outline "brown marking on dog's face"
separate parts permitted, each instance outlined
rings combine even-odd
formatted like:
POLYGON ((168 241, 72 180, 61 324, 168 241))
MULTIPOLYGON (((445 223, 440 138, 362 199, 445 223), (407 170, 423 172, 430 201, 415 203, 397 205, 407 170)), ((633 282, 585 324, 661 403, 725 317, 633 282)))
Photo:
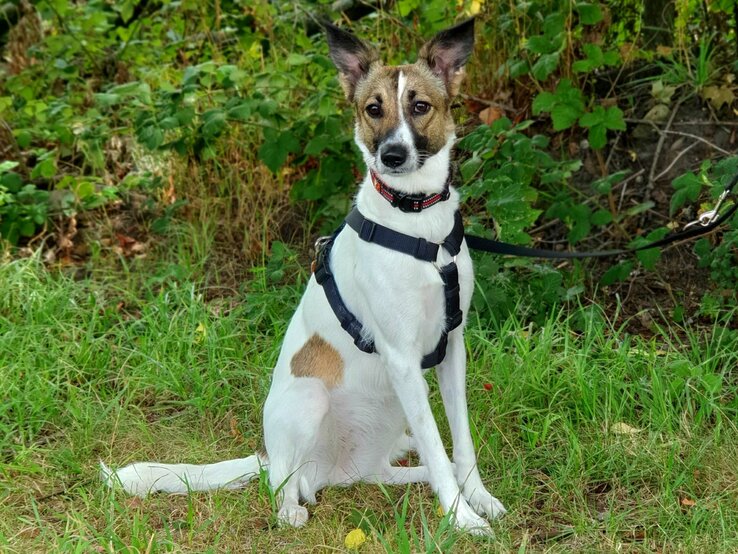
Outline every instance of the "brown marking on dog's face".
POLYGON ((454 123, 451 112, 451 100, 443 83, 423 61, 414 64, 394 67, 374 65, 365 78, 358 82, 354 96, 354 106, 356 114, 357 137, 372 155, 376 155, 381 146, 388 141, 401 141, 401 125, 405 123, 409 137, 421 163, 428 157, 437 153, 447 142, 454 131, 454 123), (402 83, 402 89, 397 88, 402 83))
POLYGON ((322 380, 328 389, 332 388, 342 383, 344 364, 342 358, 335 348, 317 334, 313 334, 310 338, 293 356, 291 360, 291 373, 296 377, 314 377, 322 380))

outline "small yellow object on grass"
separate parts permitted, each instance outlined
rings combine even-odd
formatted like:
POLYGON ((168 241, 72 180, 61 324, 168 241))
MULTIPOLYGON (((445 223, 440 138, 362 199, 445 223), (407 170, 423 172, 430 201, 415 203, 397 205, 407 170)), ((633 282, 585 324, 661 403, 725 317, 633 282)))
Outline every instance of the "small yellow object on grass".
POLYGON ((438 505, 437 508, 436 512, 438 516, 442 518, 445 515, 443 509, 441 505, 438 505))
POLYGON ((200 343, 202 342, 205 337, 206 339, 207 334, 207 330, 204 324, 200 322, 195 330, 195 342, 199 344, 200 343))
POLYGON ((353 550, 357 550, 365 543, 367 539, 366 535, 362 529, 356 528, 348 533, 345 538, 344 544, 347 549, 353 550))

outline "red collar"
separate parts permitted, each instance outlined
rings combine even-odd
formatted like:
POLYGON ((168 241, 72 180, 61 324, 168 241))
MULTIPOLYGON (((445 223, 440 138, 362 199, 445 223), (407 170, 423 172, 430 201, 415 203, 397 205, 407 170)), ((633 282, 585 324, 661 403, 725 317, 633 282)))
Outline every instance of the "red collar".
POLYGON ((412 195, 401 192, 391 188, 381 181, 375 172, 370 169, 370 173, 373 184, 375 188, 392 206, 397 208, 404 212, 419 212, 449 198, 450 194, 449 189, 450 176, 447 181, 442 192, 429 195, 417 194, 412 195))

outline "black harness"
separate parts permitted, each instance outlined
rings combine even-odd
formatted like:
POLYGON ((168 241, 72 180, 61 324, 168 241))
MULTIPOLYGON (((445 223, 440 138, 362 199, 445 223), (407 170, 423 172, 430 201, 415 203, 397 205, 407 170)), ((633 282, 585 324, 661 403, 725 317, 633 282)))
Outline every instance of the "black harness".
MULTIPOLYGON (((360 239, 413 257, 422 261, 435 262, 440 248, 444 248, 454 259, 460 251, 464 238, 464 229, 460 213, 456 211, 453 230, 440 245, 423 239, 406 235, 383 226, 364 217, 357 208, 354 208, 336 232, 323 242, 317 253, 314 275, 318 284, 322 286, 328 301, 341 326, 353 339, 356 346, 365 353, 376 353, 374 341, 366 333, 362 325, 348 309, 342 299, 330 268, 330 252, 335 239, 347 225, 356 232, 360 239)), ((445 325, 436 348, 422 358, 421 367, 425 369, 433 367, 441 363, 445 357, 449 332, 461 324, 463 316, 460 306, 458 271, 455 260, 438 269, 444 287, 445 309, 445 325)))

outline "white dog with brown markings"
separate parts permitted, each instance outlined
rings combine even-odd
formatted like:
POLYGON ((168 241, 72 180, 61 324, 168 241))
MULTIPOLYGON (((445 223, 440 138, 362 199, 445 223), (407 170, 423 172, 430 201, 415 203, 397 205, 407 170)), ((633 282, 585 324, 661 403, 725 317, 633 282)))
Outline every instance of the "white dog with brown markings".
POLYGON ((103 466, 103 476, 108 484, 120 483, 129 494, 144 495, 158 490, 171 493, 241 487, 265 469, 274 490, 279 490, 279 521, 297 527, 306 523, 309 511, 299 502, 315 502, 315 493, 327 485, 347 485, 359 481, 392 484, 428 482, 438 495, 443 511, 452 511, 457 528, 480 534, 490 533, 488 520, 506 513, 502 504, 488 492, 481 480, 469 426, 465 386, 466 362, 462 316, 470 306, 473 284, 472 262, 460 235, 456 249, 443 245, 460 225, 457 191, 450 187, 450 156, 456 133, 450 107, 463 78, 463 67, 473 48, 474 26, 473 19, 441 32, 422 47, 414 65, 384 66, 373 49, 353 35, 327 23, 326 28, 330 54, 339 71, 341 84, 356 113, 355 138, 369 170, 356 197, 356 209, 371 227, 385 228, 389 236, 422 243, 437 251, 436 259, 417 257, 378 242, 346 225, 334 238, 324 261, 344 310, 359 324, 352 334, 343 329, 336 309, 329 301, 329 290, 313 276, 288 327, 263 413, 265 451, 244 458, 206 465, 135 463, 114 472, 103 466), (423 368, 434 364, 453 440, 453 463, 448 457, 430 407, 423 368), (411 448, 418 451, 422 465, 413 468, 392 465, 411 448), (441 273, 447 267, 458 271, 458 287, 447 295, 449 288, 441 273), (451 309, 458 313, 458 322, 449 324, 451 309), (374 348, 357 349, 360 341, 374 348))

